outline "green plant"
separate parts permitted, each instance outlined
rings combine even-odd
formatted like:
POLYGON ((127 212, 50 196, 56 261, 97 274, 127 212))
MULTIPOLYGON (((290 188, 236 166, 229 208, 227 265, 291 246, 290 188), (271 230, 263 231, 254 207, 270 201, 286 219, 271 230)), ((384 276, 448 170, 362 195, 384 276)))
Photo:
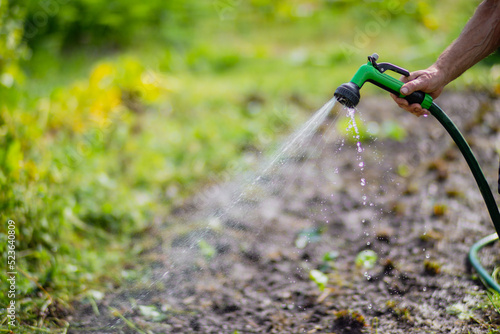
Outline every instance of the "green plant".
POLYGON ((475 318, 475 316, 473 312, 466 304, 459 302, 454 304, 447 307, 446 311, 450 314, 457 316, 459 319, 464 320, 470 320, 475 318))
POLYGON ((412 321, 413 319, 410 312, 408 308, 404 307, 400 307, 398 303, 394 300, 390 300, 386 302, 387 309, 398 318, 407 321, 412 321))
POLYGON ((312 243, 317 242, 321 240, 321 236, 323 232, 323 229, 318 227, 315 227, 311 228, 307 228, 300 231, 297 236, 295 240, 295 246, 298 248, 304 248, 310 243, 312 243))
POLYGON ((6 0, 5 0, 0 7, 0 87, 5 88, 5 87, 10 88, 16 80, 20 79, 21 74, 18 64, 19 60, 26 56, 27 52, 27 48, 22 41, 23 31, 23 24, 24 14, 21 7, 6 0))
POLYGON ((378 257, 376 253, 372 250, 364 250, 359 253, 356 257, 355 262, 356 265, 367 269, 370 269, 374 267, 378 259, 378 257))
POLYGON ((338 252, 334 251, 328 251, 330 252, 326 252, 323 256, 322 263, 319 267, 319 271, 320 270, 324 272, 327 272, 333 268, 335 264, 335 260, 337 259, 339 255, 338 252))
POLYGON ((317 285, 320 291, 323 291, 325 288, 328 282, 328 276, 322 272, 314 269, 315 270, 311 270, 309 274, 309 278, 317 285))
POLYGON ((198 241, 198 246, 202 255, 208 260, 214 257, 216 253, 216 252, 215 248, 206 241, 202 239, 198 241))
MULTIPOLYGON (((486 291, 486 295, 492 306, 499 315, 500 313, 500 293, 492 289, 490 289, 486 291)), ((497 277, 495 276, 493 275, 493 277, 497 277)), ((495 270, 496 271, 497 267, 495 270)))

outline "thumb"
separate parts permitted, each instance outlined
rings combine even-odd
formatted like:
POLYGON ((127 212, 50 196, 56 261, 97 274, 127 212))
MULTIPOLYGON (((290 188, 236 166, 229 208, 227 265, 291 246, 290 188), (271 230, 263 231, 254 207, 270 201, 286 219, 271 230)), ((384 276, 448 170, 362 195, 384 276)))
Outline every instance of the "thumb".
POLYGON ((408 95, 416 91, 421 90, 426 86, 425 81, 422 77, 417 77, 417 78, 406 83, 402 86, 400 90, 401 94, 406 95, 408 95))

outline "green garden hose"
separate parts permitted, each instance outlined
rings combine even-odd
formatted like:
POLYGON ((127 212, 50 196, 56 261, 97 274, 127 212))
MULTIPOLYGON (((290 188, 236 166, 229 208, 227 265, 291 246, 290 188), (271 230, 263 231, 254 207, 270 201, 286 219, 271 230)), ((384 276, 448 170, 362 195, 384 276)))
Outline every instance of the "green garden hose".
POLYGON ((497 240, 498 240, 498 236, 497 232, 483 238, 474 244, 471 248, 469 252, 469 256, 468 258, 471 264, 476 270, 485 285, 490 287, 496 291, 500 293, 500 288, 499 284, 495 281, 481 264, 478 259, 477 254, 480 249, 497 240))
POLYGON ((491 190, 481 169, 472 151, 463 136, 455 125, 439 106, 434 103, 430 95, 419 91, 406 96, 402 95, 399 91, 404 83, 384 73, 389 70, 399 73, 405 76, 409 76, 410 72, 398 66, 388 63, 377 63, 378 57, 377 53, 368 57, 368 62, 360 67, 350 82, 343 84, 337 88, 334 95, 339 102, 349 107, 355 107, 359 102, 360 96, 359 91, 365 82, 370 82, 381 88, 407 100, 410 104, 417 103, 421 105, 424 109, 428 109, 433 116, 437 119, 450 135, 460 150, 469 166, 477 183, 496 231, 497 232, 484 238, 473 245, 469 252, 469 260, 471 264, 476 270, 482 279, 484 284, 500 293, 500 286, 483 267, 479 261, 477 255, 479 250, 483 247, 497 240, 500 233, 500 214, 491 190))
POLYGON ((497 240, 500 229, 500 214, 491 190, 481 169, 472 151, 463 136, 455 125, 439 106, 433 102, 429 109, 430 113, 438 120, 447 131, 458 146, 470 168, 480 190, 494 226, 497 232, 481 239, 472 246, 469 252, 469 260, 471 264, 476 270, 486 285, 500 293, 500 286, 483 267, 477 257, 478 251, 483 247, 497 240))

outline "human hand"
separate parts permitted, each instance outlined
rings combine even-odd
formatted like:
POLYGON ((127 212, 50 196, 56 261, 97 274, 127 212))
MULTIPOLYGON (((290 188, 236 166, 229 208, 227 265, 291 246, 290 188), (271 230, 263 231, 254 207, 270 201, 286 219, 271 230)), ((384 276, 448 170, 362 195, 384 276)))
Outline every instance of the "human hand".
MULTIPOLYGON (((404 95, 409 95, 416 91, 422 91, 429 94, 434 99, 438 97, 446 84, 444 76, 440 70, 433 65, 427 69, 413 72, 408 77, 402 76, 400 80, 405 83, 401 88, 400 92, 404 95)), ((428 111, 422 108, 420 104, 416 103, 410 105, 408 101, 403 98, 400 98, 393 94, 391 94, 392 97, 397 104, 402 108, 410 112, 418 117, 423 115, 427 115, 428 111)))

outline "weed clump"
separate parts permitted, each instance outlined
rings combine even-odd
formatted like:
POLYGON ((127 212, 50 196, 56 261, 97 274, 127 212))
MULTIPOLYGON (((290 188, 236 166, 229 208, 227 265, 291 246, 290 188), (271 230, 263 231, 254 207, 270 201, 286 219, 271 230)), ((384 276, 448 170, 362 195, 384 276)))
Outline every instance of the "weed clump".
POLYGON ((410 322, 413 320, 409 310, 405 307, 401 307, 398 303, 393 300, 389 300, 386 304, 387 307, 387 311, 397 317, 398 319, 410 322))
POLYGON ((367 326, 364 316, 354 311, 348 310, 341 310, 335 313, 335 319, 332 328, 333 331, 337 331, 340 333, 345 333, 358 334, 362 333, 362 329, 367 326))

